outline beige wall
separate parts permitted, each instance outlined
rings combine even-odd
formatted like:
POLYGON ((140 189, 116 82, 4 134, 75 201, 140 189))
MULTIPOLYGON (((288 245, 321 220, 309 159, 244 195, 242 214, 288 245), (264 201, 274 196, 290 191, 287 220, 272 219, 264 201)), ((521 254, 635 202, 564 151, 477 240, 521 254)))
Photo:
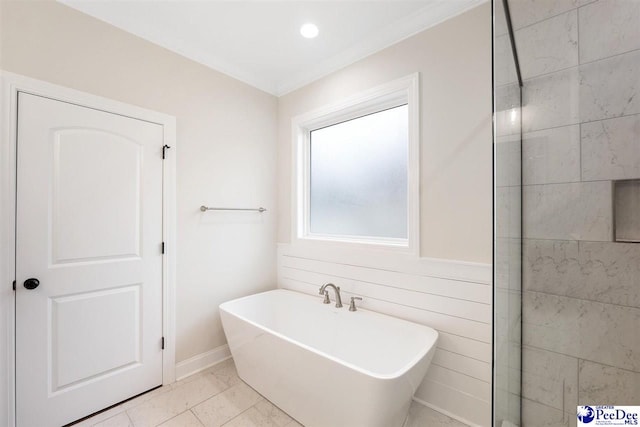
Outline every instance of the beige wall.
POLYGON ((421 73, 422 152, 421 165, 421 256, 491 263, 491 21, 488 3, 408 39, 279 99, 51 0, 9 2, 0 0, 0 68, 9 71, 176 116, 178 149, 170 154, 177 156, 178 267, 177 286, 177 362, 202 353, 226 343, 216 307, 225 300, 276 286, 276 241, 287 243, 290 238, 290 118, 344 97, 417 71, 421 73), (258 217, 199 213, 198 206, 205 204, 264 206, 270 211, 258 217))
POLYGON ((177 149, 169 154, 177 156, 177 362, 226 344, 216 307, 228 299, 276 287, 275 259, 276 209, 275 152, 277 98, 53 1, 35 2, 31 1, 9 2, 2 1, 0 67, 5 70, 173 115, 177 118, 177 149), (200 213, 198 209, 201 204, 236 206, 264 206, 270 210, 261 216, 200 213))
POLYGON ((481 6, 379 52, 307 86, 280 98, 278 110, 278 174, 279 193, 278 242, 290 243, 291 118, 356 93, 417 71, 421 73, 421 256, 490 263, 492 259, 492 157, 491 15, 490 3, 481 6))

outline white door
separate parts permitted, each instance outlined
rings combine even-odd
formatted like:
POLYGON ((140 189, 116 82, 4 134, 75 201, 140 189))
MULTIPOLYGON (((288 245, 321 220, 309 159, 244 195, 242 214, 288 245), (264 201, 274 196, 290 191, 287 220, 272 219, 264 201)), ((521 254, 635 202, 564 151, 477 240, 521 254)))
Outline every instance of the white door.
POLYGON ((160 125, 21 92, 18 97, 16 268, 16 398, 18 427, 61 426, 162 384, 162 161, 163 129, 160 125))

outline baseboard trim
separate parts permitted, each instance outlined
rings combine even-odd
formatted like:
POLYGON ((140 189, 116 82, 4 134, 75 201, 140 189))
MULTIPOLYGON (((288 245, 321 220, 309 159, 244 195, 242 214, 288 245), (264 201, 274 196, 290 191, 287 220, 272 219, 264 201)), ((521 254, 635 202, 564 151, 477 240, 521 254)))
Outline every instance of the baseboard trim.
POLYGON ((210 367, 231 357, 231 354, 227 343, 214 349, 197 355, 176 364, 176 380, 180 380, 210 367))
POLYGON ((414 401, 427 407, 443 414, 447 416, 471 427, 483 427, 479 425, 466 419, 441 408, 437 406, 415 397, 413 397, 413 401, 414 401))

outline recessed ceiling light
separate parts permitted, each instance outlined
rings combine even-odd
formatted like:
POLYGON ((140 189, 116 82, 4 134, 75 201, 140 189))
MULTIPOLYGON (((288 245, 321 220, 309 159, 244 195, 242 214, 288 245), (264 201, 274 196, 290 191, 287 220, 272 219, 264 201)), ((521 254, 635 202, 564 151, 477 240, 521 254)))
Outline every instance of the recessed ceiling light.
POLYGON ((317 26, 311 23, 307 23, 303 25, 302 25, 300 29, 300 32, 303 37, 308 38, 314 38, 318 35, 319 31, 317 26))

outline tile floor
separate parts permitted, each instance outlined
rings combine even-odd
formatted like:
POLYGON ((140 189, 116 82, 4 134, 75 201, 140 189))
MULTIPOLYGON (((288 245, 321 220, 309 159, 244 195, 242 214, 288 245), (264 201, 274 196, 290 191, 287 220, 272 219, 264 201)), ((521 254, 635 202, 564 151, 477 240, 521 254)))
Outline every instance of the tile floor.
MULTIPOLYGON (((233 361, 230 359, 170 385, 161 387, 76 424, 72 427, 223 427, 300 427, 302 426, 247 385, 238 377, 233 361)), ((404 427, 466 427, 465 425, 442 414, 414 402, 404 427)))

